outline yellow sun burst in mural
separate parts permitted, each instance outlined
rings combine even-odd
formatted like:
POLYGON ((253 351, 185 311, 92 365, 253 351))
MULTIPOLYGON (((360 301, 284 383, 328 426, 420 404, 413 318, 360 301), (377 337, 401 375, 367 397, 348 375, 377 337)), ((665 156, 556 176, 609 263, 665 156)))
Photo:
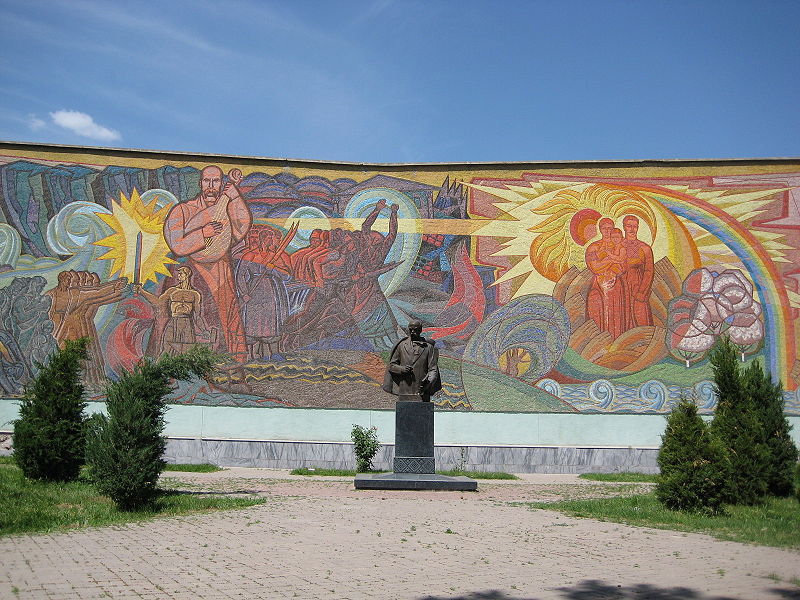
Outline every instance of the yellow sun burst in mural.
POLYGON ((170 273, 166 267, 177 262, 169 257, 170 250, 163 235, 163 226, 170 206, 158 207, 158 203, 155 199, 146 206, 135 188, 129 199, 121 192, 119 202, 111 202, 112 214, 99 214, 100 218, 114 230, 112 234, 96 242, 95 245, 110 248, 101 258, 113 261, 112 274, 143 284, 149 281, 156 282, 158 273, 169 277, 170 273))
MULTIPOLYGON (((684 186, 663 186, 657 191, 647 186, 540 180, 523 185, 507 185, 502 188, 464 183, 466 187, 493 195, 499 200, 493 204, 502 214, 476 231, 474 235, 501 238, 500 248, 491 256, 506 256, 512 264, 494 283, 512 282, 512 298, 531 293, 548 293, 569 268, 585 269, 585 247, 600 234, 595 228, 586 233, 579 228, 581 213, 592 213, 592 223, 602 217, 611 218, 619 228, 623 216, 630 214, 640 219, 639 239, 652 246, 655 261, 667 256, 682 277, 702 264, 728 264, 732 254, 722 240, 668 211, 658 200, 659 195, 688 194, 725 210, 743 220, 757 215, 783 190, 775 189, 752 192, 736 192, 725 190, 690 190, 684 186)), ((753 235, 780 261, 786 247, 782 236, 762 231, 752 231, 753 235)))
POLYGON ((494 256, 507 256, 513 266, 500 276, 494 284, 511 281, 513 288, 512 297, 533 293, 549 293, 557 280, 572 267, 585 268, 585 246, 595 234, 590 234, 589 239, 583 239, 574 230, 574 218, 589 210, 596 212, 597 217, 608 217, 618 221, 626 214, 636 215, 644 225, 642 233, 650 244, 665 224, 646 199, 634 189, 586 182, 540 180, 526 185, 510 185, 500 188, 470 184, 465 186, 491 194, 500 200, 493 205, 504 214, 477 230, 476 235, 505 239, 494 256))

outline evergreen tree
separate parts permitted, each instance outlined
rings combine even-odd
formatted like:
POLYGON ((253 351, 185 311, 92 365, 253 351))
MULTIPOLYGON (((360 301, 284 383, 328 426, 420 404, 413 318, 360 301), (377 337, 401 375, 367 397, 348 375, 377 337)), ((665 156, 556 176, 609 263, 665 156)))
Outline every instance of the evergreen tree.
POLYGON ((172 390, 172 379, 188 379, 193 375, 203 377, 210 373, 219 357, 204 347, 196 346, 185 353, 176 355, 164 355, 156 362, 145 357, 131 372, 124 372, 117 381, 109 383, 106 389, 108 416, 95 415, 90 424, 87 445, 87 461, 92 479, 101 493, 110 497, 122 510, 134 510, 150 503, 157 494, 157 482, 165 464, 162 458, 167 439, 162 435, 165 424, 164 416, 166 411, 165 398, 172 390))
POLYGON ((749 394, 738 361, 736 349, 728 337, 724 337, 715 345, 710 354, 718 400, 715 416, 710 427, 711 433, 726 446, 731 465, 731 469, 726 492, 726 503, 752 505, 762 502, 767 492, 766 474, 769 468, 769 454, 764 439, 764 431, 755 409, 753 400, 749 394))
POLYGON ((795 470, 795 496, 799 503, 800 501, 800 463, 797 463, 795 470))
POLYGON ((85 446, 84 388, 80 380, 82 363, 87 357, 88 337, 75 340, 67 340, 63 348, 55 351, 44 365, 38 365, 40 371, 25 390, 20 406, 19 417, 14 423, 13 443, 15 460, 25 476, 31 479, 54 481, 69 481, 77 479, 80 469, 84 462, 85 446))
POLYGON ((743 377, 745 388, 752 401, 756 415, 761 424, 764 436, 763 440, 769 456, 768 463, 764 475, 767 485, 767 492, 771 495, 782 497, 791 496, 794 488, 794 472, 798 456, 798 450, 790 435, 791 428, 784 414, 783 388, 781 383, 773 383, 769 374, 764 372, 759 362, 755 361, 744 372, 743 377))
POLYGON ((665 506, 673 510, 714 514, 721 512, 730 466, 724 446, 718 440, 711 436, 707 426, 698 413, 694 402, 684 399, 667 418, 667 424, 658 456, 660 470, 655 491, 658 500, 665 506))

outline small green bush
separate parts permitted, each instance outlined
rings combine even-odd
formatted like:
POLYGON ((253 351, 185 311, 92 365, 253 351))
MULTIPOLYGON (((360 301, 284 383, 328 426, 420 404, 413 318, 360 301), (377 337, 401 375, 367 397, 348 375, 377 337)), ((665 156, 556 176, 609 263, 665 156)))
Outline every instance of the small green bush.
POLYGON ((365 428, 354 423, 351 433, 351 438, 354 444, 354 451, 356 459, 357 472, 367 472, 371 470, 371 463, 379 448, 379 443, 377 437, 377 430, 375 427, 365 428))
POLYGON ((130 372, 123 372, 119 379, 108 384, 106 391, 108 416, 96 415, 90 420, 87 439, 87 462, 90 477, 100 493, 109 496, 121 510, 134 510, 150 504, 156 497, 158 479, 166 464, 162 459, 166 441, 162 434, 165 425, 164 416, 167 409, 164 399, 172 390, 172 380, 208 375, 219 357, 204 347, 196 346, 185 353, 174 355, 163 355, 157 362, 145 358, 130 372))
POLYGON ((84 462, 85 446, 84 388, 81 382, 82 363, 87 357, 88 337, 76 340, 67 340, 63 348, 53 352, 45 365, 39 365, 39 373, 26 388, 20 406, 19 417, 14 423, 13 443, 15 460, 24 475, 29 479, 66 482, 76 480, 84 462))
POLYGON ((767 494, 779 497, 791 496, 794 490, 794 472, 798 457, 798 450, 790 435, 791 427, 784 414, 784 402, 782 383, 773 383, 769 373, 764 372, 759 362, 755 360, 744 372, 743 379, 746 390, 752 400, 755 413, 762 427, 764 436, 763 440, 768 454, 768 459, 764 476, 767 486, 767 494))
POLYGON ((770 456, 766 446, 764 429, 759 419, 745 376, 741 371, 735 346, 728 337, 723 337, 714 347, 710 355, 718 397, 718 404, 710 428, 711 434, 725 446, 731 463, 731 468, 726 491, 726 502, 731 504, 754 505, 764 501, 768 489, 766 476, 770 469, 770 456))
POLYGON ((678 406, 667 418, 667 424, 658 456, 660 470, 655 489, 656 498, 666 507, 673 510, 714 514, 721 512, 726 490, 726 481, 729 474, 729 462, 723 445, 711 436, 705 423, 699 415, 694 402, 683 399, 678 406))

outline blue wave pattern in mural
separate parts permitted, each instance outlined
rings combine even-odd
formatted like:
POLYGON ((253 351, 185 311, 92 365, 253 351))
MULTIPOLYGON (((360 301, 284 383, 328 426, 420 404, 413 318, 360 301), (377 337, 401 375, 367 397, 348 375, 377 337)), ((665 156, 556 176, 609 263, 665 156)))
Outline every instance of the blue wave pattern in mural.
MULTIPOLYGON (((600 379, 588 384, 561 384, 551 379, 543 379, 536 383, 537 387, 569 403, 582 412, 611 413, 670 413, 682 398, 693 399, 698 407, 700 414, 713 414, 717 400, 713 382, 709 381, 700 381, 692 387, 666 385, 654 379, 638 386, 613 383, 607 380, 600 379)), ((789 414, 800 414, 800 393, 796 391, 784 391, 785 411, 789 414)))

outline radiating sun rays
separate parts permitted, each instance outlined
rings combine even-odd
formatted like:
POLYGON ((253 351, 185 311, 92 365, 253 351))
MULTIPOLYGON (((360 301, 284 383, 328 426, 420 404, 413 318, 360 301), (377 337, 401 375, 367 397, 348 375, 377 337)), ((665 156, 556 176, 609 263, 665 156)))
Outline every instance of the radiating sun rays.
POLYGON ((131 282, 137 282, 157 281, 157 274, 170 276, 166 266, 177 262, 169 257, 170 250, 163 235, 164 222, 170 207, 169 204, 161 206, 157 199, 145 204, 135 188, 129 199, 121 192, 119 202, 111 202, 112 214, 98 214, 100 218, 114 230, 112 234, 96 242, 95 245, 110 248, 101 258, 113 261, 112 275, 128 278, 131 282), (137 245, 137 237, 141 232, 141 245, 137 245), (141 248, 137 259, 137 246, 141 248))
MULTIPOLYGON (((666 256, 682 276, 705 263, 717 264, 721 267, 741 268, 741 263, 723 240, 689 219, 677 216, 665 208, 660 201, 665 197, 691 197, 710 208, 722 210, 742 222, 761 214, 785 189, 749 191, 690 189, 686 186, 658 186, 619 185, 562 180, 556 181, 541 180, 522 185, 506 184, 502 187, 464 183, 467 188, 495 197, 493 205, 499 212, 494 219, 487 220, 471 234, 481 239, 494 238, 498 240, 489 254, 479 250, 476 259, 490 265, 489 257, 502 257, 510 263, 498 276, 495 285, 507 282, 512 286, 512 298, 532 293, 547 293, 570 267, 585 268, 585 247, 593 239, 600 238, 595 223, 581 224, 581 235, 576 234, 575 216, 592 213, 594 222, 601 217, 611 218, 619 228, 623 215, 635 215, 642 222, 638 238, 652 246, 655 261, 666 256)), ((777 262, 785 262, 785 235, 754 228, 751 232, 777 262)), ((471 215, 473 219, 484 215, 471 215)))

